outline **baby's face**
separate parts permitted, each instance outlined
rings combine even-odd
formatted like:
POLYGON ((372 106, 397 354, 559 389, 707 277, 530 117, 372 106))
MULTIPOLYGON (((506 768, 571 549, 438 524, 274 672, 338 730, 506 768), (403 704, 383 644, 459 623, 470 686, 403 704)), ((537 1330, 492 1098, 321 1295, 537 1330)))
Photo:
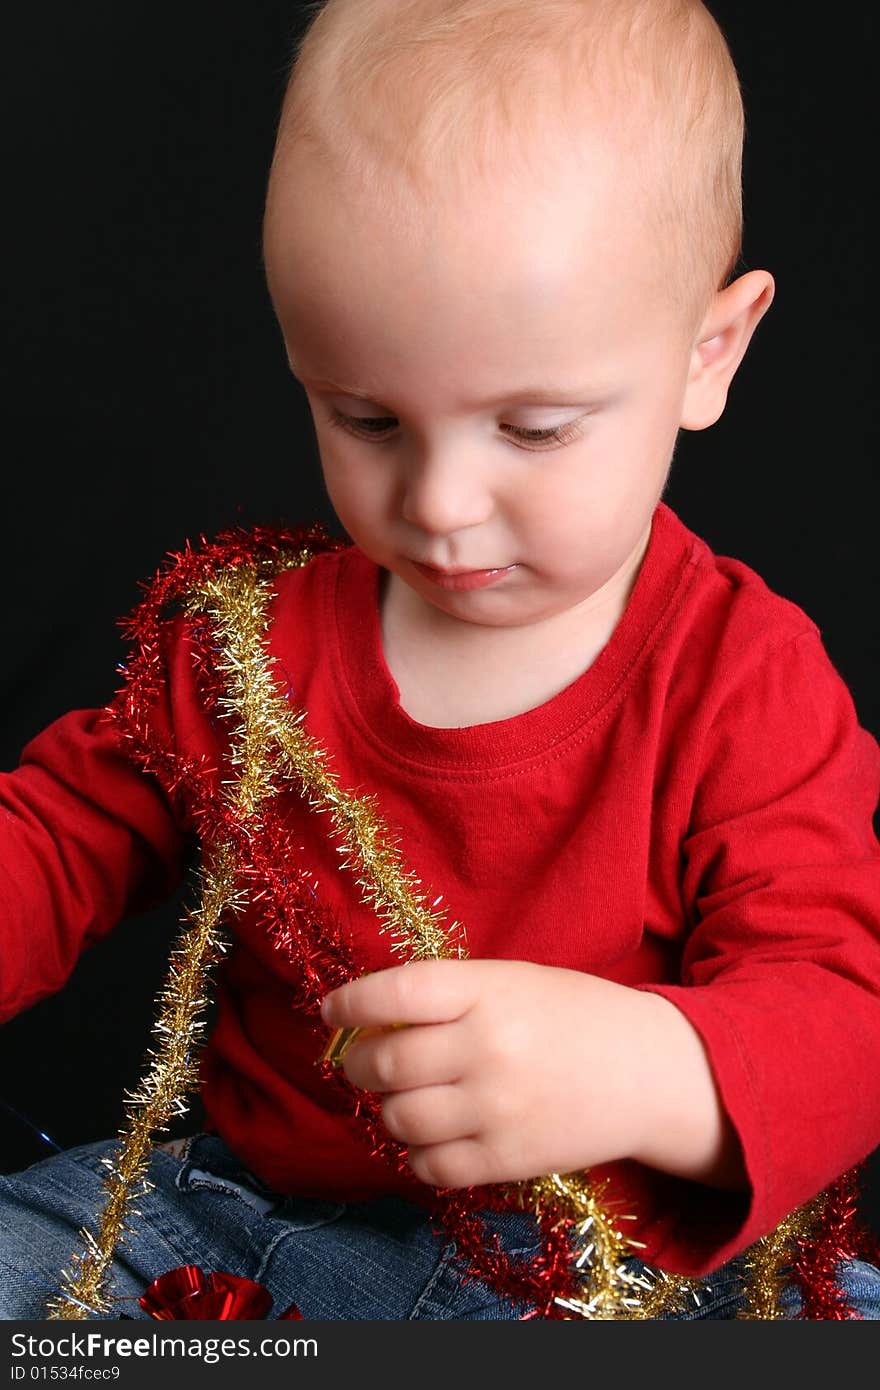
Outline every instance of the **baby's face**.
POLYGON ((478 204, 446 207, 431 225, 395 232, 383 210, 381 194, 341 197, 304 161, 276 191, 267 220, 266 260, 269 283, 291 364, 311 404, 328 492, 341 523, 362 550, 434 607, 470 625, 531 625, 581 605, 597 605, 642 546, 666 479, 681 416, 693 338, 664 293, 649 235, 626 215, 612 178, 596 178, 589 196, 580 185, 539 194, 525 186, 501 188, 478 204))

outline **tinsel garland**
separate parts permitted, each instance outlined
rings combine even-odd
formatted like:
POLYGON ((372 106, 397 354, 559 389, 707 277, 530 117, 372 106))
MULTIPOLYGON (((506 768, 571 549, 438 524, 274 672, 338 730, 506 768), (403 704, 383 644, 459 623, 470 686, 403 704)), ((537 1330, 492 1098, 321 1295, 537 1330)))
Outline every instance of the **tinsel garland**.
MULTIPOLYGON (((305 715, 280 696, 266 645, 273 576, 340 544, 314 528, 301 531, 231 531, 195 552, 189 547, 160 572, 127 625, 137 649, 111 712, 139 765, 158 776, 169 795, 181 795, 203 847, 200 905, 188 914, 160 998, 148 1073, 129 1101, 116 1156, 108 1163, 107 1198, 96 1233, 81 1231, 86 1249, 62 1275, 63 1292, 49 1303, 49 1317, 75 1319, 109 1311, 108 1276, 115 1248, 130 1230, 135 1190, 146 1191, 151 1136, 167 1131, 169 1120, 187 1109, 183 1098, 196 1088, 208 973, 225 950, 220 927, 248 902, 257 905, 273 942, 303 971, 296 1005, 316 1017, 326 992, 362 973, 305 872, 295 868, 295 852, 272 800, 287 778, 296 778, 316 813, 328 813, 344 869, 354 872, 362 898, 376 912, 379 930, 392 934, 392 950, 409 960, 467 956, 461 924, 446 925, 437 898, 429 905, 416 876, 406 868, 373 799, 340 788, 326 752, 304 730, 305 715), (183 758, 156 734, 150 711, 163 686, 167 609, 181 604, 201 693, 229 727, 229 767, 237 776, 222 782, 217 771, 183 758)), ((553 1174, 530 1182, 466 1190, 434 1190, 435 1218, 454 1241, 462 1273, 510 1298, 527 1301, 541 1318, 654 1319, 680 1311, 699 1298, 701 1281, 650 1270, 632 1261, 639 1244, 621 1230, 632 1215, 613 1215, 605 1184, 592 1184, 588 1174, 553 1174), (536 1214, 542 1247, 532 1260, 513 1259, 487 1231, 478 1212, 514 1207, 536 1214)), ((854 1173, 791 1215, 745 1254, 745 1318, 778 1319, 786 1276, 799 1288, 806 1318, 852 1317, 833 1278, 837 1263, 857 1250, 854 1173)), ((404 1171, 407 1149, 383 1130, 379 1098, 352 1087, 328 1059, 325 1076, 348 1096, 374 1154, 404 1171)), ((325 1056, 338 1061, 351 1036, 337 1038, 325 1056)))

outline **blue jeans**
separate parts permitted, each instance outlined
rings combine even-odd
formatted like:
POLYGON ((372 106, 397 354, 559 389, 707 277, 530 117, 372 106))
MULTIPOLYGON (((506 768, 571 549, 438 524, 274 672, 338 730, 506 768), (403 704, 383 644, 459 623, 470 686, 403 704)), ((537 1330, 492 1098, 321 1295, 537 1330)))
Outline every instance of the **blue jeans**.
MULTIPOLYGON (((110 1287, 114 1310, 106 1316, 146 1319, 137 1298, 160 1273, 187 1263, 260 1281, 273 1296, 272 1318, 295 1301, 306 1320, 514 1320, 529 1311, 476 1282, 465 1283, 453 1259, 455 1248, 433 1233, 425 1210, 396 1196, 348 1204, 276 1194, 249 1172, 217 1135, 200 1133, 187 1141, 178 1156, 157 1148, 148 1171, 154 1189, 134 1201, 139 1211, 132 1234, 117 1250, 110 1287)), ((78 1228, 93 1225, 102 1204, 103 1159, 117 1147, 115 1140, 81 1145, 0 1180, 0 1318, 43 1319, 47 1299, 59 1289, 58 1274, 82 1246, 78 1228)), ((736 1260, 707 1278, 708 1292, 678 1320, 734 1318, 742 1300, 736 1260)), ((880 1270, 853 1260, 840 1273, 846 1296, 862 1317, 880 1320, 880 1270)), ((538 1249, 537 1223, 526 1212, 485 1213, 507 1253, 528 1256, 538 1249)), ((785 1315, 796 1318, 799 1304, 794 1290, 786 1294, 785 1315)))

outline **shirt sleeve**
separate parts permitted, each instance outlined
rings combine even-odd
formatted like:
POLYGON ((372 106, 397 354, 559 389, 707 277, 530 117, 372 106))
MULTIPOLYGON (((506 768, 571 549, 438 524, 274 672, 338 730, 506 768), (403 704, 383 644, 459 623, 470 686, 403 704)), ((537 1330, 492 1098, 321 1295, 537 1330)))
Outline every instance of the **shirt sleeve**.
MULTIPOLYGON (((66 982, 81 952, 109 932, 124 917, 134 915, 171 896, 177 890, 192 852, 193 838, 183 797, 134 765, 117 723, 104 709, 72 711, 50 725, 24 748, 18 769, 0 775, 0 1023, 58 989, 66 982)), ((186 686, 192 684, 192 667, 180 639, 180 624, 163 635, 166 646, 165 675, 149 707, 150 730, 159 747, 173 747, 191 702, 186 686), (174 690, 173 672, 182 676, 174 690)))
POLYGON ((684 898, 693 919, 683 952, 680 984, 645 986, 676 1004, 702 1037, 724 1104, 739 1137, 750 1185, 748 1194, 727 1194, 669 1179, 679 1194, 690 1187, 691 1201, 682 1201, 680 1219, 658 1262, 677 1273, 707 1273, 775 1227, 779 1221, 869 1154, 880 1141, 880 850, 871 825, 880 787, 880 749, 858 721, 851 697, 814 629, 790 640, 783 648, 746 662, 719 702, 706 735, 688 832, 681 848, 684 898))

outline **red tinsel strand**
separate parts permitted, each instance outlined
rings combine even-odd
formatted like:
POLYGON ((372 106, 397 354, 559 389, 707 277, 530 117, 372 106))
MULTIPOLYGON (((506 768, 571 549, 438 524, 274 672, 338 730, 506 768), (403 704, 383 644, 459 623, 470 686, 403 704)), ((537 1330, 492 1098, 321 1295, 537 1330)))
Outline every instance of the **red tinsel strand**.
POLYGON ((253 837, 253 859, 241 872, 242 882, 249 886, 250 900, 256 910, 256 921, 266 932, 273 945, 303 975, 290 1002, 292 1007, 318 1014, 324 994, 355 978, 354 966, 340 939, 340 925, 318 902, 309 876, 303 871, 292 869, 294 847, 282 827, 264 828, 253 837), (273 858, 272 847, 285 858, 273 858), (278 870, 278 863, 285 865, 284 871, 278 870))
POLYGON ((814 1320, 853 1320, 861 1317, 845 1299, 838 1282, 838 1272, 841 1262, 860 1256, 868 1258, 875 1254, 876 1240, 861 1224, 858 1207, 860 1195, 859 1180, 863 1164, 846 1173, 829 1188, 824 1205, 821 1228, 814 1240, 797 1242, 797 1252, 792 1262, 791 1275, 801 1297, 800 1318, 814 1320))
POLYGON ((115 722, 132 746, 132 760, 157 777, 167 792, 186 791, 188 815, 202 844, 226 842, 235 849, 239 862, 238 878, 248 886, 253 901, 259 904, 260 917, 276 944, 303 973, 305 987, 294 1003, 317 1014, 326 992, 356 977, 357 972, 348 952, 341 947, 339 925, 331 920, 327 908, 318 901, 308 875, 295 867, 295 849, 290 836, 274 816, 253 825, 240 821, 224 793, 217 770, 173 754, 143 725, 134 723, 124 705, 115 708, 115 722))
MULTIPOLYGON (((320 904, 307 874, 294 868, 295 850, 278 817, 268 812, 258 826, 241 823, 223 794, 219 771, 195 760, 186 760, 158 738, 148 716, 153 695, 161 688, 164 665, 159 637, 158 605, 149 597, 141 607, 142 626, 131 623, 139 652, 128 668, 126 684, 109 711, 123 736, 131 744, 133 760, 156 777, 169 795, 187 791, 187 811, 203 844, 222 840, 235 846, 254 901, 267 901, 264 917, 279 945, 286 944, 291 958, 313 979, 309 1002, 316 1013, 325 992, 354 977, 357 972, 348 952, 340 952, 340 933, 338 923, 328 924, 328 912, 320 904), (323 969, 315 972, 310 963, 317 953, 323 957, 323 969)), ((193 623, 190 644, 200 684, 209 682, 223 688, 213 666, 211 625, 205 620, 193 623)), ((192 556, 186 570, 177 566, 169 577, 176 586, 192 577, 192 556)), ((252 559, 250 551, 237 547, 237 554, 252 559)))
MULTIPOLYGON (((212 543, 201 537, 201 546, 196 551, 188 541, 183 551, 169 554, 152 579, 139 583, 146 595, 118 625, 135 648, 135 655, 127 673, 127 687, 135 685, 141 695, 149 697, 159 693, 164 662, 161 636, 168 619, 168 609, 219 570, 251 565, 268 577, 289 565, 292 557, 304 552, 336 551, 346 547, 348 541, 330 537, 320 525, 291 528, 256 527, 250 530, 234 527, 221 532, 212 543)), ((222 681, 215 671, 215 679, 222 681)))
POLYGON ((270 576, 290 563, 290 556, 306 550, 314 553, 344 549, 349 541, 330 537, 320 524, 295 528, 255 527, 251 529, 233 527, 223 531, 210 543, 203 536, 198 550, 187 541, 183 550, 169 554, 152 579, 140 583, 146 596, 121 623, 122 630, 137 640, 149 638, 160 616, 173 603, 210 578, 220 569, 226 570, 252 564, 261 574, 270 576))
MULTIPOLYGON (((291 999, 291 1007, 308 1007, 317 1014, 324 994, 355 977, 358 972, 349 947, 343 944, 341 924, 319 900, 310 875, 296 866, 298 851, 278 811, 272 805, 262 807, 259 820, 244 828, 223 798, 219 805, 215 796, 213 812, 222 816, 227 840, 236 844, 241 882, 247 889, 250 902, 257 907, 259 920, 275 944, 302 972, 306 988, 291 999)), ((192 642, 199 672, 209 681, 215 676, 212 660, 217 650, 213 642, 213 626, 206 620, 199 620, 192 642)))
POLYGON ((265 815, 263 825, 254 830, 248 841, 250 860, 241 870, 241 881, 251 889, 251 901, 258 906, 259 919, 274 945, 303 975, 301 994, 297 1006, 317 1014, 327 992, 356 978, 360 972, 342 935, 341 925, 329 908, 317 897, 311 876, 295 867, 296 849, 283 823, 270 812, 265 815))
POLYGON ((510 1255, 501 1248, 497 1235, 487 1233, 485 1220, 470 1210, 466 1192, 444 1191, 438 1194, 438 1216, 456 1246, 455 1262, 464 1281, 478 1278, 496 1293, 516 1302, 524 1302, 534 1310, 527 1316, 545 1319, 561 1319, 567 1316, 555 1299, 575 1297, 581 1289, 576 1276, 572 1243, 569 1232, 574 1223, 557 1213, 538 1225, 540 1248, 536 1254, 526 1259, 510 1255))

